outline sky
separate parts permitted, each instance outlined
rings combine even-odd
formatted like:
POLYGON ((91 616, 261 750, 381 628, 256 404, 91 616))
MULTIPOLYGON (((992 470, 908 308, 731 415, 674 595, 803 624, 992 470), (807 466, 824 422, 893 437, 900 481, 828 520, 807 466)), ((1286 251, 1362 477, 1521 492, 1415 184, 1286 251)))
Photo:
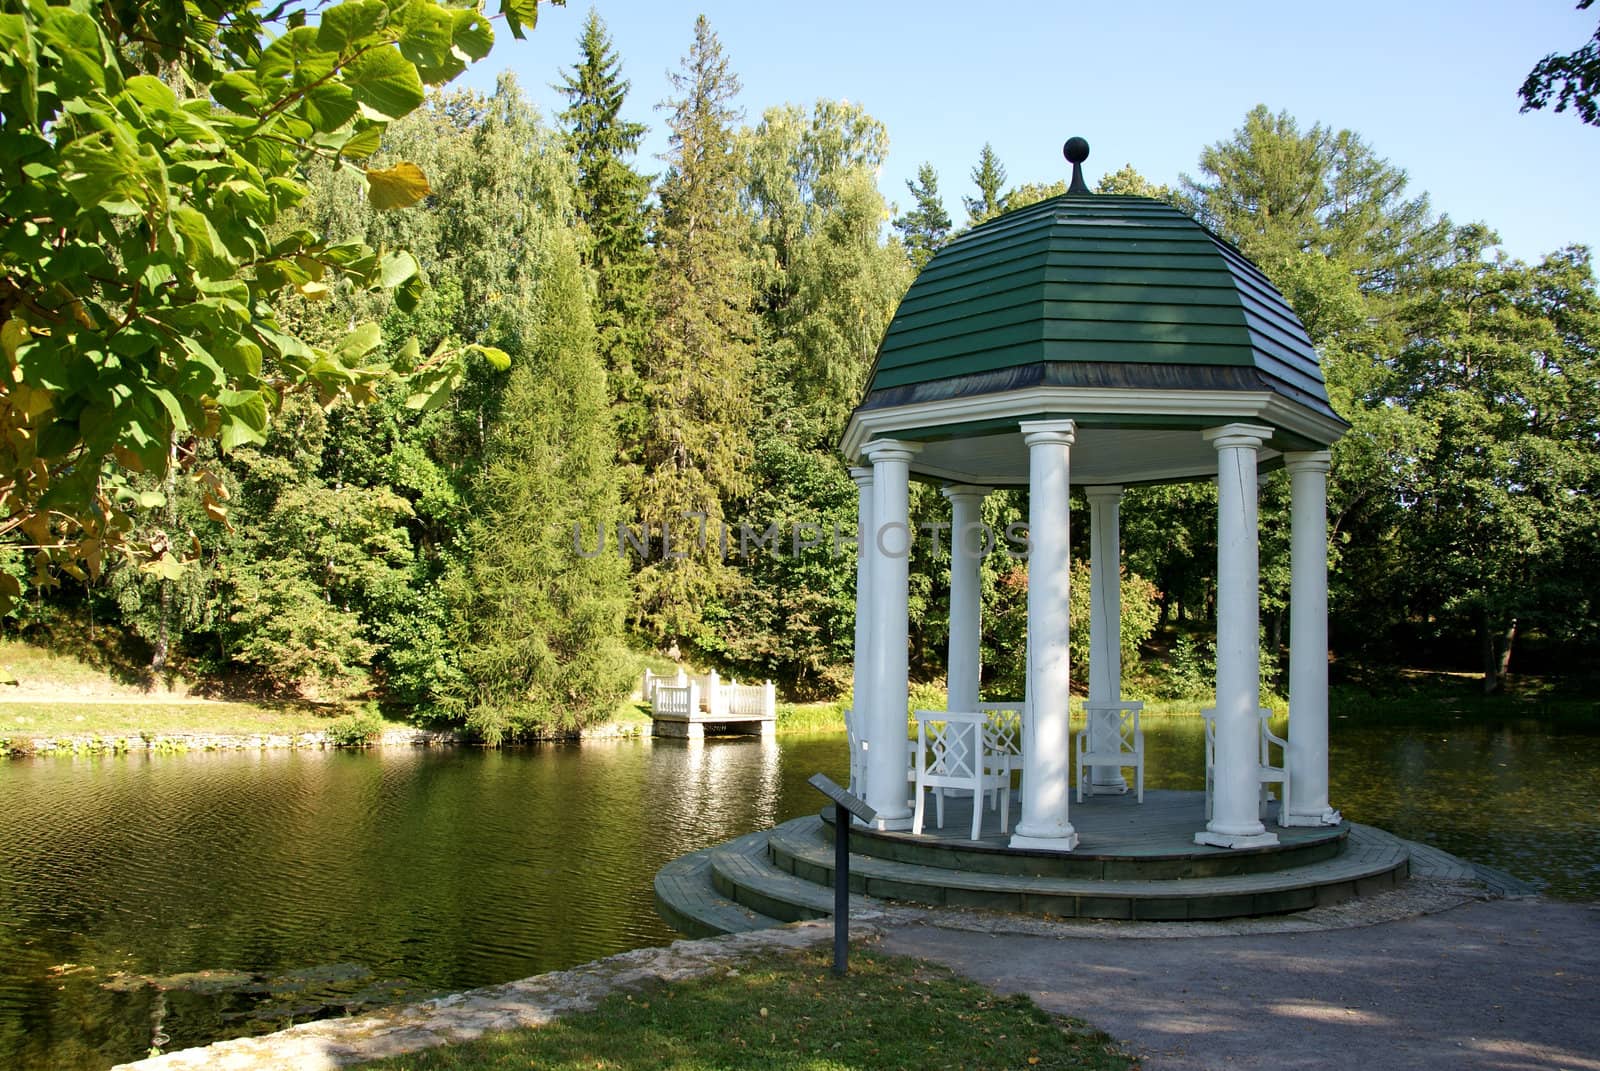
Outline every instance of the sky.
MULTIPOLYGON (((1578 12, 1574 0, 1345 0, 1336 4, 1228 2, 1082 4, 1067 2, 954 3, 943 0, 811 0, 778 4, 767 0, 595 0, 632 87, 622 114, 651 127, 635 166, 652 174, 667 147, 663 101, 690 45, 696 14, 706 14, 744 88, 738 99, 752 125, 767 107, 830 98, 860 103, 889 130, 890 151, 879 178, 883 195, 904 210, 912 203, 905 184, 925 160, 935 166, 946 207, 958 225, 967 217, 960 198, 975 193, 969 175, 985 142, 992 144, 1013 185, 1068 177, 1060 146, 1070 136, 1084 136, 1093 148, 1084 170, 1090 183, 1127 163, 1158 184, 1195 174, 1201 149, 1229 137, 1258 102, 1293 115, 1304 129, 1316 123, 1357 132, 1376 153, 1409 174, 1411 194, 1426 192, 1435 211, 1495 228, 1511 256, 1531 260, 1573 242, 1600 249, 1600 128, 1583 125, 1573 113, 1519 112, 1518 90, 1531 67, 1549 52, 1574 52, 1594 33, 1600 9, 1578 12)), ((588 2, 571 0, 566 7, 545 6, 528 40, 517 43, 501 28, 492 54, 464 75, 461 84, 486 90, 508 68, 549 118, 566 102, 552 87, 575 62, 588 2)))

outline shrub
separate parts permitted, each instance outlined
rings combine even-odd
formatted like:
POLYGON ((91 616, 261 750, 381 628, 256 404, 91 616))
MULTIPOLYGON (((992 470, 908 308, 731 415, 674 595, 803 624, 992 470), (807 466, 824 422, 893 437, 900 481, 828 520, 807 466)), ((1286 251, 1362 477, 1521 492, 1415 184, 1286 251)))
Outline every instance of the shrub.
POLYGON ((384 720, 376 711, 368 709, 340 717, 330 723, 325 731, 327 742, 338 747, 369 747, 381 734, 385 726, 384 720))

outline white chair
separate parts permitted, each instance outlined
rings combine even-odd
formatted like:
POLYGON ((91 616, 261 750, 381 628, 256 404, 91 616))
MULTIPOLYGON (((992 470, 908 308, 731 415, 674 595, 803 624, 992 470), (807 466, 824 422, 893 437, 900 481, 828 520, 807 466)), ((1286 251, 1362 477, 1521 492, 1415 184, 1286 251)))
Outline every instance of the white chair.
MULTIPOLYGON (((1267 786, 1276 782, 1280 786, 1278 825, 1284 826, 1290 790, 1290 778, 1287 760, 1287 741, 1273 734, 1270 729, 1271 709, 1258 707, 1259 732, 1258 737, 1258 754, 1255 776, 1259 786, 1258 818, 1262 807, 1273 798, 1267 786), (1271 750, 1275 745, 1279 749, 1280 759, 1278 766, 1272 763, 1271 750)), ((1209 822, 1213 812, 1213 787, 1215 775, 1215 708, 1209 707, 1202 710, 1205 725, 1206 747, 1206 817, 1209 822)))
MULTIPOLYGON (((991 766, 987 773, 1003 777, 1007 788, 1012 786, 1011 772, 1022 772, 1022 739, 1025 704, 1016 702, 979 703, 979 710, 987 716, 985 746, 991 766), (1005 770, 999 769, 1003 761, 1005 770)), ((990 788, 990 806, 996 802, 992 797, 995 790, 990 788)))
POLYGON ((1144 773, 1144 737, 1139 723, 1143 702, 1126 702, 1086 702, 1084 706, 1087 723, 1076 738, 1077 802, 1082 803, 1093 766, 1132 767, 1135 773, 1137 803, 1142 804, 1144 773), (1116 732, 1114 736, 1108 733, 1104 739, 1097 739, 1095 724, 1097 715, 1115 715, 1116 732))
POLYGON ((992 789, 1000 811, 1002 834, 1008 830, 1010 761, 987 748, 988 715, 982 712, 945 712, 920 710, 915 713, 917 724, 917 742, 915 750, 915 796, 912 832, 918 836, 922 832, 927 791, 936 791, 936 822, 942 830, 944 815, 944 789, 963 789, 971 792, 973 805, 971 840, 979 840, 986 793, 992 789))

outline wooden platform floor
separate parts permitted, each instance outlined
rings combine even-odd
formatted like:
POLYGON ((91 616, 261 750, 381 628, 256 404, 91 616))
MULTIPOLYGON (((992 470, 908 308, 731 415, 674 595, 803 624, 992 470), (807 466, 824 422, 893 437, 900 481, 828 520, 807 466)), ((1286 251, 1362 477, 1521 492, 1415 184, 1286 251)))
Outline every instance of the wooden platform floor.
MULTIPOLYGON (((1142 805, 1132 792, 1118 796, 1086 796, 1083 803, 1069 803, 1069 819, 1081 838, 1074 857, 1111 856, 1122 858, 1146 858, 1240 854, 1240 850, 1196 845, 1193 836, 1206 827, 1204 792, 1147 789, 1142 805)), ((911 833, 888 833, 855 829, 859 851, 870 852, 871 848, 859 842, 873 838, 926 840, 968 848, 976 846, 1007 852, 1011 833, 1001 833, 998 811, 986 809, 978 842, 970 840, 971 797, 947 799, 943 829, 935 824, 935 802, 930 794, 927 800, 923 835, 915 838, 911 833)), ((1310 845, 1342 837, 1349 827, 1280 827, 1276 825, 1277 805, 1274 801, 1263 809, 1265 828, 1278 836, 1281 848, 1310 845)), ((1014 831, 1020 812, 1020 793, 1011 793, 1008 830, 1014 831)), ((1269 851, 1273 849, 1248 849, 1244 851, 1269 851)))

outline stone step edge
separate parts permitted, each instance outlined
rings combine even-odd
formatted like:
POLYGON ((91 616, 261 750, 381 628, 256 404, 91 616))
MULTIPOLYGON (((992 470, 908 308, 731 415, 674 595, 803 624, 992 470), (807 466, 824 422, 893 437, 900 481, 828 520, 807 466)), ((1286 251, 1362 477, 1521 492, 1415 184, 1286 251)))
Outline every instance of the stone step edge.
MULTIPOLYGON (((834 895, 832 887, 815 884, 773 865, 766 840, 772 831, 764 831, 759 842, 744 838, 709 851, 712 887, 722 896, 750 909, 785 922, 799 922, 833 917, 834 895)), ((881 913, 882 906, 873 899, 858 893, 851 893, 851 916, 881 913)))
MULTIPOLYGON (((851 853, 851 874, 902 882, 918 876, 951 887, 976 890, 1010 890, 1048 894, 1133 896, 1152 899, 1199 895, 1227 895, 1231 890, 1274 891, 1306 885, 1300 878, 1332 867, 1341 871, 1334 880, 1360 879, 1394 869, 1390 854, 1406 848, 1406 842, 1371 827, 1356 826, 1341 856, 1294 870, 1198 878, 1130 880, 1011 875, 984 871, 959 871, 922 864, 904 863, 851 853)), ((799 860, 829 872, 825 882, 832 884, 833 846, 822 834, 822 819, 808 816, 775 827, 769 842, 776 866, 794 874, 790 861, 799 860)))
MULTIPOLYGON (((1353 823, 1346 822, 1335 834, 1268 848, 1233 851, 1195 846, 1190 850, 1176 853, 1132 856, 1097 851, 1076 851, 1059 855, 1042 851, 1015 853, 989 842, 936 840, 924 841, 905 832, 888 833, 857 829, 852 840, 853 854, 913 865, 942 866, 937 857, 946 856, 952 869, 967 873, 1010 873, 1005 864, 1024 856, 1044 867, 1065 866, 1080 870, 1098 867, 1175 868, 1221 862, 1235 866, 1239 875, 1265 874, 1280 870, 1290 870, 1330 858, 1342 851, 1353 823)), ((1107 878, 1100 874, 1059 874, 1037 875, 1086 880, 1173 880, 1177 877, 1129 878, 1107 878)), ((832 821, 831 806, 819 810, 824 836, 831 842, 832 821)))
MULTIPOLYGON (((671 860, 657 871, 653 883, 656 913, 675 930, 692 938, 701 938, 773 928, 785 925, 785 921, 757 911, 724 896, 715 888, 711 876, 711 858, 713 853, 733 845, 736 841, 689 853, 671 860)), ((764 851, 766 832, 737 839, 754 841, 764 851)))
MULTIPOLYGON (((1308 866, 1298 880, 1285 880, 1285 872, 1200 879, 1171 879, 1161 882, 1122 882, 1027 878, 1005 875, 971 874, 852 856, 852 888, 875 898, 941 906, 976 907, 1018 913, 1069 917, 1191 920, 1285 913, 1329 904, 1393 887, 1406 877, 1408 860, 1403 841, 1374 830, 1382 839, 1369 853, 1355 848, 1357 856, 1308 866), (1376 857, 1368 861, 1359 858, 1368 853, 1376 857)), ((832 884, 832 848, 821 839, 820 819, 799 819, 776 828, 769 843, 774 865, 802 880, 832 884)))

